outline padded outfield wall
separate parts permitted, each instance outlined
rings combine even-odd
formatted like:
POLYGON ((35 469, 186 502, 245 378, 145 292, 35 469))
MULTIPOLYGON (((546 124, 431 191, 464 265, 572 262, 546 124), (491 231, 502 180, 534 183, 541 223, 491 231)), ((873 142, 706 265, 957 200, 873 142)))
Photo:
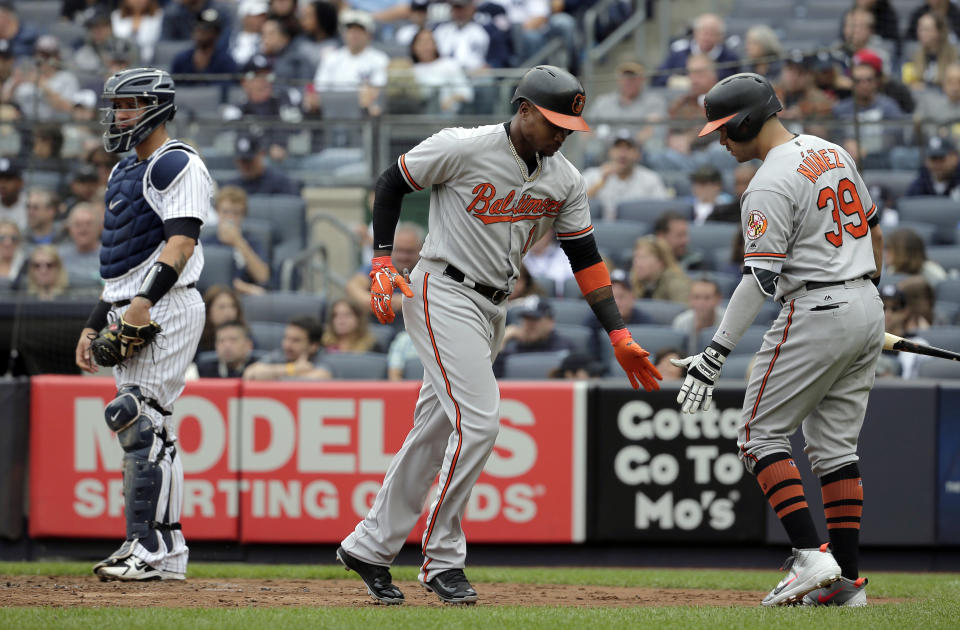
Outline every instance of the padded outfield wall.
MULTIPOLYGON (((596 382, 502 382, 502 428, 494 452, 470 500, 464 525, 472 543, 783 543, 781 530, 735 453, 743 384, 730 382, 718 388, 712 411, 690 416, 677 412, 675 386, 649 395, 612 380, 596 382)), ((419 384, 414 382, 249 383, 238 380, 191 381, 175 409, 186 481, 183 527, 190 539, 239 543, 337 543, 367 511, 392 456, 409 429, 419 384)), ((122 531, 121 450, 103 421, 102 408, 113 396, 113 379, 63 376, 41 376, 0 384, 0 398, 8 402, 0 430, 5 455, 0 460, 0 536, 10 539, 25 535, 16 528, 25 491, 29 495, 28 532, 33 539, 79 538, 108 539, 122 531), (24 443, 29 424, 29 451, 24 443)), ((960 545, 960 420, 957 416, 960 388, 929 382, 878 384, 873 393, 860 444, 866 495, 864 545, 902 546, 960 545)), ((819 487, 808 477, 807 494, 816 514, 819 509, 819 487)), ((794 441, 798 464, 807 472, 800 435, 794 441)), ((408 541, 415 544, 422 532, 415 528, 408 541)))

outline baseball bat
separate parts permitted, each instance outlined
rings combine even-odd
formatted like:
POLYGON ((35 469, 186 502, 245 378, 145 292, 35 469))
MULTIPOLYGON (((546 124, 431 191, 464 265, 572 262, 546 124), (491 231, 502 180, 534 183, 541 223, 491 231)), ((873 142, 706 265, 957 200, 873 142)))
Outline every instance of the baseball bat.
POLYGON ((914 353, 957 361, 960 361, 960 353, 955 352, 921 344, 906 340, 900 337, 885 331, 884 344, 883 349, 914 353))

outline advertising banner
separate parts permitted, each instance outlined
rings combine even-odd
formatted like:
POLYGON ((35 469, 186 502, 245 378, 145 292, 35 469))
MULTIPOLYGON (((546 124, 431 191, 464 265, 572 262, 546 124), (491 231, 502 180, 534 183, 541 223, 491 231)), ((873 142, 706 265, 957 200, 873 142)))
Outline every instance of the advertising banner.
POLYGON ((937 535, 937 543, 955 545, 960 544, 960 420, 956 411, 960 408, 960 387, 945 385, 940 387, 939 408, 938 463, 937 484, 939 501, 937 535))
POLYGON ((764 533, 764 501, 752 476, 747 473, 737 455, 737 429, 741 421, 743 388, 716 389, 710 411, 681 415, 676 400, 676 389, 647 393, 600 387, 594 400, 591 430, 591 453, 595 455, 588 484, 591 509, 587 536, 590 540, 629 542, 686 541, 690 542, 761 541, 764 533))
MULTIPOLYGON (((231 540, 246 542, 339 542, 369 510, 390 462, 411 427, 419 383, 325 382, 254 383, 235 380, 206 379, 189 383, 170 420, 177 429, 185 476, 183 527, 188 538, 200 540, 231 540)), ((585 385, 555 382, 502 384, 501 427, 495 448, 469 500, 463 526, 471 542, 582 542, 584 533, 584 479, 585 385)), ((34 536, 94 537, 111 538, 124 531, 121 471, 122 450, 103 420, 103 408, 114 396, 113 380, 81 377, 38 377, 33 379, 31 421, 31 498, 30 533, 34 536)), ((422 532, 422 518, 408 540, 418 541, 422 532)))

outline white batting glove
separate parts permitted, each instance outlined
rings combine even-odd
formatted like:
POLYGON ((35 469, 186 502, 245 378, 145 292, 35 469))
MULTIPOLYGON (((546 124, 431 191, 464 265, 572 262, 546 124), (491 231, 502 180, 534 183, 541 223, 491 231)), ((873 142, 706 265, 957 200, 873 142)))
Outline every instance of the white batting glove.
POLYGON ((676 366, 686 368, 687 374, 677 398, 683 413, 694 413, 701 409, 706 412, 711 406, 713 390, 726 357, 714 348, 708 346, 702 353, 682 359, 671 359, 671 363, 676 366))

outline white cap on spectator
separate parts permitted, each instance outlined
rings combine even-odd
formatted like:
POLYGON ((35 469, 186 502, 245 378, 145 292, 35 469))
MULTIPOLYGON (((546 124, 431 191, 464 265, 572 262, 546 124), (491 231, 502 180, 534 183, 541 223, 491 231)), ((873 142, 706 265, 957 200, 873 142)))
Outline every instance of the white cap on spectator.
POLYGON ((269 7, 268 0, 240 0, 237 11, 239 16, 242 17, 254 15, 260 15, 268 13, 269 7))
POLYGON ((347 10, 340 13, 340 23, 342 27, 347 27, 352 25, 356 25, 362 27, 369 33, 373 33, 375 28, 374 20, 370 13, 358 10, 347 10))
POLYGON ((95 108, 97 104, 97 95, 93 90, 87 89, 82 89, 74 93, 72 97, 73 106, 80 106, 91 109, 95 108))

